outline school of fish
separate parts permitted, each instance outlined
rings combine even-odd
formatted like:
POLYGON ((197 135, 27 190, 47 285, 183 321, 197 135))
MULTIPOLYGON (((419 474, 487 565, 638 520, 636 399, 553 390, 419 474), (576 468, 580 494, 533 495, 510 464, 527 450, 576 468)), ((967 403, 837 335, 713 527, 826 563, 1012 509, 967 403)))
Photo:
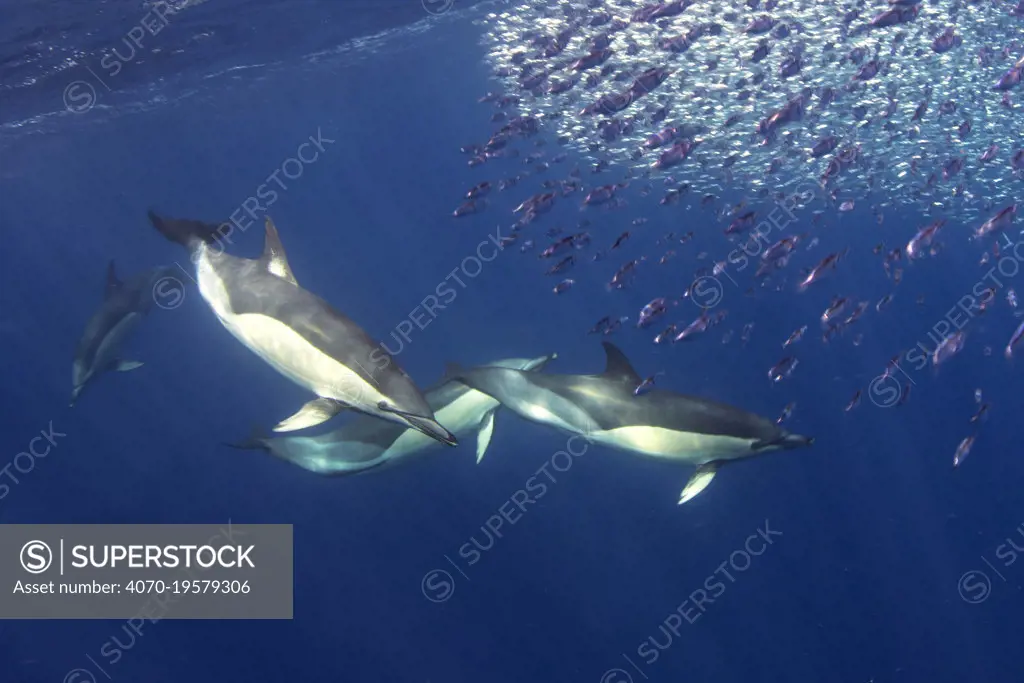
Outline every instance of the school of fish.
MULTIPOLYGON (((798 252, 812 251, 851 212, 881 227, 887 215, 919 215, 919 224, 892 226, 873 250, 890 292, 877 299, 836 292, 820 317, 822 341, 845 335, 858 347, 864 336, 856 321, 887 309, 912 263, 940 255, 946 247, 972 250, 983 269, 1009 259, 1024 261, 1024 241, 1015 226, 1024 192, 1024 94, 1024 0, 907 0, 831 2, 808 0, 679 0, 657 3, 634 0, 542 0, 498 5, 480 21, 488 63, 498 88, 479 99, 493 109, 491 138, 462 147, 469 166, 493 175, 469 188, 452 214, 458 218, 488 212, 491 191, 514 194, 514 221, 504 245, 538 256, 557 296, 572 291, 578 276, 566 277, 588 261, 610 260, 627 241, 640 239, 661 253, 621 260, 606 289, 629 288, 640 271, 677 259, 697 233, 715 231, 746 252, 757 268, 743 288, 801 292, 816 289, 849 259, 850 246, 808 259, 798 252), (643 235, 650 211, 684 210, 685 231, 643 235), (560 203, 578 204, 581 217, 571 229, 545 223, 545 215, 560 203), (569 154, 590 167, 568 167, 569 154), (557 150, 543 138, 557 138, 557 150)), ((1011 279, 992 277, 959 302, 967 322, 928 331, 929 344, 892 358, 875 381, 900 383, 897 406, 908 402, 913 384, 900 365, 917 358, 937 368, 959 354, 971 340, 971 321, 993 309, 1008 339, 1000 355, 986 339, 984 354, 1013 360, 1020 350, 1024 325, 1011 279)), ((682 292, 657 292, 636 316, 635 328, 646 329, 665 319, 651 340, 658 344, 694 341, 724 321, 726 310, 676 308, 681 300, 706 301, 708 279, 732 279, 739 260, 721 253, 698 252, 691 284, 682 292)), ((779 343, 786 353, 766 374, 772 383, 785 381, 800 364, 794 348, 810 329, 804 324, 779 343)), ((625 327, 632 315, 608 315, 588 332, 609 335, 625 327)), ((953 465, 959 466, 975 442, 972 434, 957 449, 953 465)), ((847 413, 861 404, 859 388, 844 406, 847 413)), ((654 387, 653 375, 636 387, 638 396, 654 387)), ((990 407, 986 402, 969 422, 977 426, 990 407)), ((755 325, 748 321, 739 335, 745 345, 755 325)), ((777 421, 788 420, 796 405, 790 402, 777 421)))

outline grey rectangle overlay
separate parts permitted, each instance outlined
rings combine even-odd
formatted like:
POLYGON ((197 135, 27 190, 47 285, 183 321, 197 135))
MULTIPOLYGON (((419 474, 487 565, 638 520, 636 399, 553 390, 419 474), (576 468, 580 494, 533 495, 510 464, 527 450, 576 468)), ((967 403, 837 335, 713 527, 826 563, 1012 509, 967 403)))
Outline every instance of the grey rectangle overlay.
POLYGON ((201 619, 293 619, 293 527, 285 524, 244 525, 228 524, 93 525, 0 525, 0 619, 201 619))

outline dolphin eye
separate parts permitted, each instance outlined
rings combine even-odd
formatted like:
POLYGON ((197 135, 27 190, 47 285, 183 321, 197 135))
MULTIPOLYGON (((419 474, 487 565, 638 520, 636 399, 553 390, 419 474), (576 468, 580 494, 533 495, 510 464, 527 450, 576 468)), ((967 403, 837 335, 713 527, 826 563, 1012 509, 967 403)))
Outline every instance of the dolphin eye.
POLYGON ((389 408, 388 407, 385 401, 381 400, 377 404, 378 409, 382 410, 386 410, 389 408))

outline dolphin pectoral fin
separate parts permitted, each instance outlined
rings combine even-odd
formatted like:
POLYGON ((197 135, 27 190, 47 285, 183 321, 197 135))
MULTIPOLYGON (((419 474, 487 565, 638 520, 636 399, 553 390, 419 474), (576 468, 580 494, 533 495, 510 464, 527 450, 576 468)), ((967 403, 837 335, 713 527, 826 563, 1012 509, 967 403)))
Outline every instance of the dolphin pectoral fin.
POLYGON ((497 408, 494 408, 483 417, 477 437, 476 463, 479 464, 484 456, 489 445, 493 433, 495 416, 497 408))
POLYGON ((273 432, 285 432, 298 430, 318 425, 330 419, 348 406, 334 399, 320 397, 305 404, 293 415, 281 422, 273 428, 273 432))
POLYGON ((265 241, 264 250, 261 260, 262 265, 271 273, 297 286, 297 282, 288 263, 286 255, 277 230, 269 215, 265 220, 265 241))
POLYGON ((715 462, 710 462, 698 466, 696 470, 686 484, 677 503, 681 505, 691 500, 704 490, 711 482, 717 471, 719 465, 715 462))
POLYGON ((114 370, 122 372, 130 371, 142 366, 143 362, 121 359, 116 359, 112 365, 114 370))

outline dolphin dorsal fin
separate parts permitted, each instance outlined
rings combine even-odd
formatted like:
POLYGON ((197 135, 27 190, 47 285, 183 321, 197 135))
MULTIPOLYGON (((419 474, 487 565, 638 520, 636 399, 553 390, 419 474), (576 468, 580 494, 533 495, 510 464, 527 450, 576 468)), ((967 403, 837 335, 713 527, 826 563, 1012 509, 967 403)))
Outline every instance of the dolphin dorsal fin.
POLYGON ((627 381, 635 385, 642 381, 623 352, 617 347, 609 342, 602 342, 606 355, 606 367, 602 376, 607 379, 626 382, 627 381))
POLYGON ((105 293, 107 296, 121 288, 123 284, 116 274, 115 264, 112 259, 108 264, 108 266, 105 287, 105 293))
POLYGON ((465 373, 461 364, 453 362, 447 362, 445 365, 445 370, 439 384, 444 384, 448 382, 457 381, 455 378, 465 373))
POLYGON ((287 261, 285 252, 275 225, 269 216, 265 220, 265 227, 266 231, 264 251, 261 259, 264 265, 269 272, 297 286, 298 284, 287 261))

